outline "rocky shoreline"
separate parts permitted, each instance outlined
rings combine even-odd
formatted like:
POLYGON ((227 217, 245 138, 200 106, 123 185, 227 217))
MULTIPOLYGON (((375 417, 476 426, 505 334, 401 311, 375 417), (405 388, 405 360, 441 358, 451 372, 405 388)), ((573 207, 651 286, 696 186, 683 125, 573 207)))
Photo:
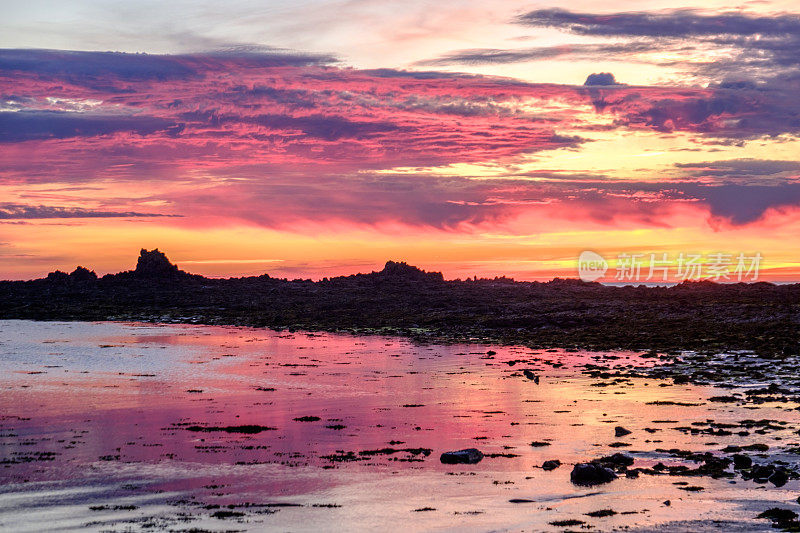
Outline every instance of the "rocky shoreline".
POLYGON ((541 348, 650 350, 676 355, 689 349, 707 356, 733 350, 750 350, 764 357, 780 359, 800 354, 800 284, 738 283, 686 282, 673 287, 609 286, 570 279, 555 279, 549 282, 518 282, 508 278, 445 280, 441 273, 424 271, 404 263, 388 262, 383 271, 324 279, 319 281, 277 279, 266 275, 242 278, 214 279, 186 273, 173 264, 159 250, 142 250, 135 270, 97 277, 93 272, 80 266, 71 273, 55 272, 35 281, 0 281, 0 319, 65 320, 105 320, 250 326, 280 329, 399 335, 430 343, 480 342, 541 348))

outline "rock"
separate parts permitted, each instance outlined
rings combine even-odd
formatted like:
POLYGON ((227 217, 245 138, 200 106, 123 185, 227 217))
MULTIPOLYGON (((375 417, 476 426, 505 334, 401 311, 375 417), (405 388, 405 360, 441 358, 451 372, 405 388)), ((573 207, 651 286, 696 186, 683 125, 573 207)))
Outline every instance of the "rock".
POLYGON ((573 484, 584 486, 590 486, 607 483, 617 478, 617 475, 610 469, 595 463, 577 463, 570 474, 570 479, 573 484))
POLYGON ((541 468, 546 471, 550 471, 555 469, 562 465, 561 464, 560 460, 548 460, 543 463, 541 468))
POLYGON ((739 470, 750 468, 752 465, 752 460, 749 456, 742 454, 735 454, 732 456, 734 467, 734 469, 739 470))
POLYGON ((616 437, 620 437, 628 435, 632 433, 632 431, 628 430, 625 428, 621 426, 617 426, 616 428, 615 426, 615 435, 616 437))
POLYGON ((752 479, 758 483, 766 483, 771 476, 775 473, 775 468, 771 465, 754 465, 749 472, 744 472, 742 475, 744 479, 752 479))
POLYGON ((164 253, 160 251, 157 248, 151 251, 145 249, 141 249, 134 275, 139 278, 165 278, 176 277, 184 273, 178 269, 178 267, 170 262, 164 253))
POLYGON ((539 384, 539 376, 537 375, 532 371, 528 369, 524 369, 523 372, 526 378, 533 381, 537 384, 539 384))
POLYGON ((479 462, 483 459, 484 455, 479 449, 472 448, 456 451, 441 453, 440 460, 442 464, 475 464, 479 462))
POLYGON ((70 277, 67 273, 60 270, 58 270, 49 273, 46 278, 49 282, 63 283, 69 281, 70 277))
POLYGON ((85 268, 79 265, 73 272, 69 274, 69 279, 73 281, 93 281, 97 280, 97 276, 95 272, 85 268))
POLYGON ((757 518, 762 518, 772 520, 774 528, 786 531, 796 531, 800 530, 800 522, 797 521, 798 515, 797 513, 789 509, 778 508, 776 507, 767 510, 757 515, 757 518))
POLYGON ((616 453, 612 455, 604 457, 592 462, 608 467, 625 467, 633 465, 634 461, 633 457, 626 455, 622 453, 616 453))
POLYGON ((787 473, 782 469, 777 469, 767 480, 772 483, 777 487, 781 487, 787 483, 789 478, 787 473))
POLYGON ((427 272, 404 262, 386 261, 383 271, 371 274, 376 278, 382 281, 398 283, 440 283, 444 281, 442 272, 427 272))

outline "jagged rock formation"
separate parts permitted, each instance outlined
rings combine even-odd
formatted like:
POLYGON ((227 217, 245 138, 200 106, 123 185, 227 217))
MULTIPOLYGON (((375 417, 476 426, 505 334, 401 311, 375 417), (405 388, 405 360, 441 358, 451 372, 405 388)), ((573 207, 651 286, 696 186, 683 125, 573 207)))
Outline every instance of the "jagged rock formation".
POLYGON ((404 262, 386 261, 384 269, 376 274, 376 278, 387 281, 408 282, 443 282, 444 278, 442 272, 427 272, 404 262))
POLYGON ((145 249, 141 249, 134 275, 138 278, 172 278, 186 275, 184 271, 179 270, 177 266, 171 263, 164 253, 160 251, 157 248, 151 251, 145 249))
POLYGON ((80 266, 78 266, 72 273, 68 274, 65 272, 57 270, 48 274, 46 279, 50 282, 59 283, 82 282, 89 282, 98 280, 95 272, 80 266))
POLYGON ((69 274, 70 280, 75 281, 93 281, 97 280, 97 276, 95 272, 81 266, 78 266, 73 272, 69 274))
POLYGON ((517 282, 509 278, 445 280, 440 272, 427 272, 405 263, 388 261, 382 271, 329 278, 322 281, 277 279, 266 276, 220 279, 189 274, 178 269, 160 250, 142 250, 136 269, 97 278, 94 273, 82 267, 69 274, 54 271, 45 279, 26 281, 0 281, 0 318, 183 321, 282 328, 372 331, 451 340, 487 339, 496 342, 534 346, 558 346, 600 349, 725 351, 745 349, 782 357, 800 353, 800 284, 775 285, 767 283, 743 284, 685 283, 671 287, 609 286, 565 278, 548 282, 517 282))

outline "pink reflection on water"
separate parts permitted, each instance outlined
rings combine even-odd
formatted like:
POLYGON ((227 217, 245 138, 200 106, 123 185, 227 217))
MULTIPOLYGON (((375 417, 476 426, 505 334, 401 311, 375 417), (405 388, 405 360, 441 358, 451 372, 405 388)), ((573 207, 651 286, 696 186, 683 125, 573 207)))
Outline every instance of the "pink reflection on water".
MULTIPOLYGON (((746 418, 743 413, 702 402, 713 390, 689 386, 662 388, 654 381, 622 379, 603 387, 579 372, 584 363, 645 366, 653 362, 634 353, 599 354, 472 345, 426 346, 395 338, 274 332, 241 328, 130 324, 40 324, 14 321, 1 323, 3 387, 0 393, 0 443, 3 460, 0 475, 6 484, 74 480, 83 484, 134 479, 150 493, 160 490, 190 495, 190 500, 220 504, 294 497, 307 504, 311 495, 325 493, 354 498, 337 490, 376 482, 396 476, 412 476, 422 488, 436 476, 453 497, 463 489, 463 473, 514 479, 493 479, 491 500, 484 485, 472 490, 494 504, 505 502, 521 489, 526 497, 557 498, 588 493, 568 483, 569 465, 548 474, 537 468, 545 460, 557 458, 567 465, 616 451, 613 427, 620 424, 635 431, 625 442, 641 452, 684 447, 720 449, 674 428, 693 420, 746 418), (438 463, 440 452, 469 447, 495 455, 476 465, 454 467, 438 463), (702 405, 665 408, 647 403, 665 398, 702 405), (255 433, 231 433, 220 428, 259 426, 255 433), (522 369, 531 369, 541 378, 538 385, 521 374, 522 369), (532 447, 531 441, 548 442, 548 446, 532 447)), ((652 480, 641 480, 633 490, 654 486, 652 480)), ((361 491, 353 505, 365 504, 367 494, 361 491)), ((383 487, 385 499, 391 499, 391 487, 383 487)), ((615 487, 627 487, 628 480, 619 480, 615 487)))

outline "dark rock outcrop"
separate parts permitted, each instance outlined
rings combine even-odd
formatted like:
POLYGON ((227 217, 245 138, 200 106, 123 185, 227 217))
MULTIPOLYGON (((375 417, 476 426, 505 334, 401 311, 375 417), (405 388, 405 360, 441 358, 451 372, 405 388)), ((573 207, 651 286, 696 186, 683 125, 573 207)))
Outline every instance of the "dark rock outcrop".
POLYGON ((732 457, 735 469, 738 470, 749 469, 752 465, 752 458, 746 455, 742 454, 734 454, 732 457))
POLYGON ((64 283, 70 280, 69 274, 60 270, 56 270, 47 274, 46 280, 49 282, 60 283, 64 283))
POLYGON ((541 467, 542 469, 546 471, 550 471, 555 469, 562 465, 561 464, 560 460, 555 459, 557 460, 550 460, 544 461, 541 467))
POLYGON ((69 274, 69 278, 71 281, 82 282, 89 281, 93 281, 97 280, 97 276, 95 272, 85 268, 79 265, 73 272, 69 274))
POLYGON ((136 278, 172 278, 186 276, 185 272, 179 270, 177 266, 171 263, 164 253, 160 251, 157 248, 151 251, 145 249, 141 249, 134 274, 136 278))
POLYGON ((483 459, 484 455, 479 449, 472 448, 456 451, 441 453, 440 460, 442 464, 475 464, 479 462, 483 459))
POLYGON ((615 435, 616 437, 620 437, 628 435, 632 433, 631 431, 621 426, 617 426, 616 428, 615 426, 615 435))
POLYGON ((375 273, 375 277, 383 281, 400 282, 415 282, 440 283, 445 281, 441 272, 427 272, 414 266, 409 265, 405 262, 386 261, 383 271, 375 273))
POLYGON ((584 486, 592 486, 607 483, 617 478, 617 475, 610 469, 595 463, 577 463, 570 474, 570 479, 573 484, 584 486))

